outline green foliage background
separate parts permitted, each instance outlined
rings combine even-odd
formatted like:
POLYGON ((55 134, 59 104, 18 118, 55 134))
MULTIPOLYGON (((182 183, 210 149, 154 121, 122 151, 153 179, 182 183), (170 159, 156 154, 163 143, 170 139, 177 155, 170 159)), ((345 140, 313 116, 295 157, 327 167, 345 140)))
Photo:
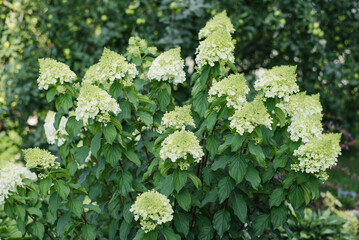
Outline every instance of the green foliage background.
MULTIPOLYGON (((36 88, 36 79, 38 75, 38 66, 37 59, 43 57, 51 57, 68 64, 79 76, 83 75, 86 69, 98 59, 104 46, 122 53, 127 46, 128 37, 138 35, 162 49, 181 46, 183 57, 194 56, 194 50, 198 45, 197 32, 214 13, 226 9, 236 29, 234 36, 236 40, 236 64, 241 71, 248 75, 261 68, 269 68, 275 65, 288 64, 298 64, 299 85, 309 93, 320 92, 325 112, 331 115, 342 117, 341 123, 353 133, 359 133, 358 85, 359 79, 359 35, 355 33, 359 26, 359 3, 355 1, 312 1, 308 0, 294 1, 252 1, 230 0, 225 1, 183 0, 172 1, 168 0, 158 1, 151 0, 127 1, 110 0, 106 1, 86 0, 82 1, 66 0, 21 0, 7 1, 1 0, 0 5, 0 30, 1 40, 0 57, 1 61, 0 70, 1 74, 0 81, 0 129, 16 129, 22 137, 26 137, 25 145, 33 146, 41 143, 42 129, 26 124, 27 118, 36 111, 42 120, 41 111, 51 107, 44 102, 43 94, 36 88)), ((183 99, 190 94, 188 89, 179 89, 185 93, 183 99)))

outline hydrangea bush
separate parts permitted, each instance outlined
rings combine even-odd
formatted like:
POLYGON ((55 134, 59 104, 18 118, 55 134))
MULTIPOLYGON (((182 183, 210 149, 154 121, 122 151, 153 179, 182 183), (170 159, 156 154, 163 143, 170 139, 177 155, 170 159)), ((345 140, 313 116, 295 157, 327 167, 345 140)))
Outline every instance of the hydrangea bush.
POLYGON ((31 148, 23 151, 26 165, 32 172, 8 168, 0 171, 0 179, 7 179, 0 182, 0 199, 5 202, 4 208, 8 217, 15 219, 19 230, 24 237, 44 239, 168 239, 238 239, 279 238, 282 228, 290 235, 289 219, 303 218, 305 207, 317 196, 320 183, 327 179, 326 170, 336 164, 336 158, 340 153, 339 134, 324 134, 320 123, 322 110, 318 95, 309 96, 304 92, 300 93, 296 81, 296 66, 280 66, 272 68, 256 81, 251 93, 244 75, 239 74, 233 63, 234 41, 230 38, 235 29, 224 11, 209 21, 199 34, 201 41, 197 50, 196 72, 191 79, 192 97, 185 102, 176 102, 173 87, 186 81, 183 63, 179 47, 160 54, 139 37, 130 38, 127 54, 122 55, 105 48, 99 63, 89 68, 82 82, 73 75, 71 70, 54 60, 48 59, 40 61, 39 89, 48 89, 46 96, 48 103, 55 102, 56 114, 49 113, 45 125, 48 142, 59 146, 59 156, 38 148, 31 148), (21 176, 23 181, 10 181, 21 176))

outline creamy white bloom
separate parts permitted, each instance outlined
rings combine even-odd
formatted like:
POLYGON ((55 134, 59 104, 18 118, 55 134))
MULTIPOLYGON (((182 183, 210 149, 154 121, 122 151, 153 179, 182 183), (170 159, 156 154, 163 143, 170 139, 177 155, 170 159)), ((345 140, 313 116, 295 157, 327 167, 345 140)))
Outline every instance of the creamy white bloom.
POLYGON ((66 64, 62 63, 50 58, 46 58, 44 59, 39 59, 40 71, 40 75, 37 81, 39 88, 39 89, 43 89, 47 90, 49 86, 58 84, 58 83, 62 84, 65 82, 71 82, 75 80, 76 78, 76 74, 70 70, 70 69, 66 64))
POLYGON ((227 32, 230 34, 234 33, 235 30, 231 21, 228 17, 226 11, 224 11, 216 15, 210 20, 206 23, 205 27, 202 28, 199 33, 199 39, 201 39, 208 36, 217 30, 222 28, 227 32))
POLYGON ((60 166, 59 162, 56 162, 56 156, 52 155, 49 151, 41 149, 37 147, 33 148, 30 148, 23 150, 24 155, 24 159, 26 162, 26 166, 29 170, 30 169, 38 167, 41 167, 46 170, 52 168, 56 168, 60 166))
POLYGON ((24 186, 24 184, 22 180, 26 178, 36 182, 37 178, 37 177, 35 173, 33 173, 25 167, 21 166, 20 164, 16 164, 11 162, 4 161, 0 161, 0 205, 4 204, 6 198, 7 198, 13 193, 11 192, 16 192, 18 186, 20 187, 24 186))
POLYGON ((153 62, 149 69, 148 74, 148 78, 152 80, 165 81, 172 80, 175 85, 185 82, 185 73, 183 69, 184 67, 184 61, 181 57, 180 53, 181 49, 180 48, 176 48, 165 52, 159 55, 153 62))
POLYGON ((299 91, 299 87, 296 83, 296 66, 290 66, 285 65, 281 66, 276 66, 269 70, 266 70, 264 74, 255 82, 254 86, 257 91, 263 90, 265 97, 270 98, 279 97, 277 98, 282 98, 286 101, 290 100, 289 99, 289 94, 295 93, 299 91))
POLYGON ((311 139, 316 138, 320 136, 323 130, 321 122, 322 116, 321 114, 313 114, 311 115, 303 115, 300 117, 294 118, 291 123, 288 127, 288 132, 290 132, 290 137, 292 141, 297 141, 302 138, 302 142, 309 142, 311 139))
POLYGON ((308 143, 301 145, 298 149, 294 151, 294 156, 298 157, 298 162, 292 164, 291 168, 296 171, 299 171, 309 173, 318 173, 326 171, 326 169, 336 165, 337 158, 341 153, 340 142, 341 134, 328 133, 330 134, 323 134, 319 137, 313 139, 308 143))
POLYGON ((134 214, 134 218, 136 221, 140 220, 141 227, 146 233, 155 229, 157 225, 160 225, 167 222, 172 221, 173 217, 173 210, 170 204, 170 202, 165 195, 161 194, 154 190, 145 192, 137 196, 135 203, 131 206, 130 211, 134 214))
POLYGON ((65 128, 67 122, 67 118, 63 116, 61 117, 58 130, 56 130, 54 126, 56 112, 50 111, 47 114, 44 125, 45 134, 47 139, 48 144, 56 144, 56 142, 58 146, 60 146, 67 140, 63 137, 67 135, 69 135, 68 134, 65 128))
MULTIPOLYGON (((232 107, 236 109, 239 109, 244 106, 247 102, 246 95, 249 91, 250 90, 248 86, 246 85, 246 81, 244 77, 244 74, 234 74, 230 75, 226 78, 218 82, 215 82, 212 86, 209 91, 209 95, 216 95, 219 97, 223 96, 222 95, 226 96, 227 104, 228 107, 232 107)), ((208 99, 211 100, 213 99, 208 99)))
POLYGON ((115 99, 114 99, 105 91, 96 86, 93 86, 88 84, 84 84, 80 91, 79 96, 77 100, 77 107, 75 111, 76 119, 79 120, 83 120, 85 126, 87 124, 89 119, 95 119, 102 122, 106 123, 110 121, 110 113, 118 114, 121 110, 118 104, 115 99))
POLYGON ((186 126, 190 126, 195 127, 194 119, 191 115, 191 105, 187 105, 182 107, 176 106, 174 110, 169 112, 165 113, 162 119, 162 125, 167 128, 181 129, 185 129, 186 126))

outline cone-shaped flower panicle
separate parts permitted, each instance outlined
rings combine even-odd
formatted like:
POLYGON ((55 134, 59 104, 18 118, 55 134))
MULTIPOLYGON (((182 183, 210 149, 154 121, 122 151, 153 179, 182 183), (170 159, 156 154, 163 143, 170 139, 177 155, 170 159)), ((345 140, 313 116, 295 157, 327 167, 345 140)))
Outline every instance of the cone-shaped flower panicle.
POLYGON ((169 112, 165 113, 162 119, 162 124, 165 128, 184 129, 185 129, 186 126, 190 126, 195 127, 194 119, 191 115, 191 105, 187 105, 182 107, 176 106, 174 110, 169 112))
POLYGON ((59 167, 59 163, 55 161, 56 157, 49 152, 49 151, 41 149, 37 147, 33 148, 30 148, 23 150, 24 156, 25 162, 26 160, 26 167, 29 169, 40 167, 46 170, 59 167))
POLYGON ((231 22, 230 18, 227 15, 226 11, 224 11, 216 15, 210 20, 206 23, 205 27, 202 28, 199 33, 199 39, 201 39, 207 37, 214 32, 219 29, 223 29, 230 34, 234 33, 235 30, 232 23, 231 22))
POLYGON ((288 128, 288 132, 290 132, 290 137, 292 141, 297 141, 302 138, 302 142, 309 142, 311 139, 316 138, 320 136, 323 130, 321 122, 322 116, 321 114, 314 114, 310 115, 294 118, 288 128))

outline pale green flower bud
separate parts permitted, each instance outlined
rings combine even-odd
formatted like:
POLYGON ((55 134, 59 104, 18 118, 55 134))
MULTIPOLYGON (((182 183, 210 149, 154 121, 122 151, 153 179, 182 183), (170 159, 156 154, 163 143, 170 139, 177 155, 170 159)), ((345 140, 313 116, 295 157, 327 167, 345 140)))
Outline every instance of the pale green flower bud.
POLYGON ((190 126, 195 127, 194 119, 191 115, 191 105, 187 105, 187 106, 180 107, 176 106, 174 110, 169 112, 165 113, 162 119, 162 125, 166 127, 167 128, 181 129, 185 129, 186 126, 190 126))
POLYGON ((199 39, 201 39, 207 37, 218 29, 223 28, 230 34, 234 33, 235 30, 231 21, 227 16, 226 10, 216 15, 210 20, 206 23, 205 27, 200 30, 199 35, 199 39))
POLYGON ((24 158, 26 162, 26 166, 29 170, 30 169, 38 167, 41 167, 46 170, 59 167, 59 163, 55 161, 56 157, 46 150, 43 150, 37 147, 33 148, 30 148, 23 150, 24 156, 24 158))

